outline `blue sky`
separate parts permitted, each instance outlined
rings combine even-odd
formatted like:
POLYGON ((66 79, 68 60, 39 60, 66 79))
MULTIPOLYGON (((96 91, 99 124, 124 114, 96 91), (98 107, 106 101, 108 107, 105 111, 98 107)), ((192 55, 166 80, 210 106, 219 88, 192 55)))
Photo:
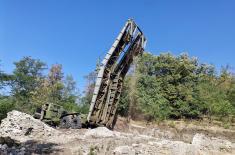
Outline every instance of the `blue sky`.
POLYGON ((157 55, 162 52, 170 52, 177 55, 183 52, 188 52, 190 56, 194 56, 198 57, 200 61, 214 64, 218 68, 228 64, 234 67, 235 63, 235 0, 191 0, 179 0, 175 1, 171 0, 106 0, 24 0, 0 0, 0 56, 2 68, 6 72, 11 73, 14 68, 13 62, 18 60, 25 56, 31 56, 42 60, 50 66, 51 64, 58 63, 62 64, 65 74, 72 74, 76 81, 81 91, 84 90, 85 84, 84 76, 94 69, 99 56, 103 56, 108 50, 121 29, 128 18, 133 18, 141 28, 145 34, 148 40, 146 50, 157 55))

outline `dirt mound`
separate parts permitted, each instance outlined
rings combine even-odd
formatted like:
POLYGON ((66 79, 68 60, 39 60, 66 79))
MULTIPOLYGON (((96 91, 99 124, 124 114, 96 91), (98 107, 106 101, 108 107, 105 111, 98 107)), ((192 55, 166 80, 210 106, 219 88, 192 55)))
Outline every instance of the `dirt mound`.
POLYGON ((38 139, 42 139, 46 137, 55 136, 53 135, 59 134, 59 131, 51 127, 39 120, 35 119, 30 115, 14 110, 7 114, 7 118, 3 119, 1 124, 0 127, 0 135, 6 137, 8 136, 15 139, 21 141, 19 142, 24 142, 31 139, 31 138, 38 139))

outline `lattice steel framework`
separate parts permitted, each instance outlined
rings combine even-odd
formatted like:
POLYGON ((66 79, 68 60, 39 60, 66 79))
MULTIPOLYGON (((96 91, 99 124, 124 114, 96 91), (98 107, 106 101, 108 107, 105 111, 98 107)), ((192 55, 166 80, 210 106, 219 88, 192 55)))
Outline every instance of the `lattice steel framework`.
POLYGON ((142 53, 146 44, 146 39, 141 30, 132 19, 129 19, 121 31, 110 49, 104 58, 99 69, 98 75, 96 81, 95 87, 89 111, 88 117, 87 117, 89 124, 106 126, 107 128, 113 128, 115 115, 121 92, 124 78, 130 66, 133 61, 134 57, 142 53))

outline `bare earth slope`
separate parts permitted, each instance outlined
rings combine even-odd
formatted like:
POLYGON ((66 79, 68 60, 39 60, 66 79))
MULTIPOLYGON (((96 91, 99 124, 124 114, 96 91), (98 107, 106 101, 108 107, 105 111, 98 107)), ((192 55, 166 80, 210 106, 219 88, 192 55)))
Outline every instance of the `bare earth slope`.
POLYGON ((189 141, 189 137, 186 141, 175 138, 175 133, 170 130, 163 131, 156 128, 148 129, 144 127, 132 124, 132 125, 128 127, 128 133, 124 132, 114 131, 109 130, 105 127, 101 127, 93 129, 80 129, 76 130, 70 129, 62 130, 64 129, 56 129, 52 128, 40 121, 27 114, 16 111, 12 111, 8 113, 8 117, 3 120, 0 126, 0 154, 41 154, 72 154, 77 155, 84 154, 113 155, 111 154, 120 155, 125 154, 134 155, 138 154, 142 155, 155 154, 186 155, 212 154, 214 155, 235 154, 235 143, 230 138, 229 140, 225 137, 210 136, 202 133, 195 133, 189 141))

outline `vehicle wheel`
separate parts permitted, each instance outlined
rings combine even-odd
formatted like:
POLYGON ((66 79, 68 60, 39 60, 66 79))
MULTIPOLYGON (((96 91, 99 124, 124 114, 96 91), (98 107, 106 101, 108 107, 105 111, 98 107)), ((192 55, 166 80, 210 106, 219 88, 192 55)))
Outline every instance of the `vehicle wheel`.
POLYGON ((33 116, 35 119, 40 119, 41 117, 41 108, 36 108, 36 110, 33 116))
POLYGON ((40 119, 41 118, 41 114, 37 113, 36 113, 32 116, 36 119, 40 119))
POLYGON ((60 122, 60 128, 70 128, 71 126, 72 121, 70 116, 66 116, 62 118, 60 122))
POLYGON ((71 128, 74 129, 78 129, 82 128, 82 125, 80 116, 77 116, 73 118, 71 124, 71 128))

